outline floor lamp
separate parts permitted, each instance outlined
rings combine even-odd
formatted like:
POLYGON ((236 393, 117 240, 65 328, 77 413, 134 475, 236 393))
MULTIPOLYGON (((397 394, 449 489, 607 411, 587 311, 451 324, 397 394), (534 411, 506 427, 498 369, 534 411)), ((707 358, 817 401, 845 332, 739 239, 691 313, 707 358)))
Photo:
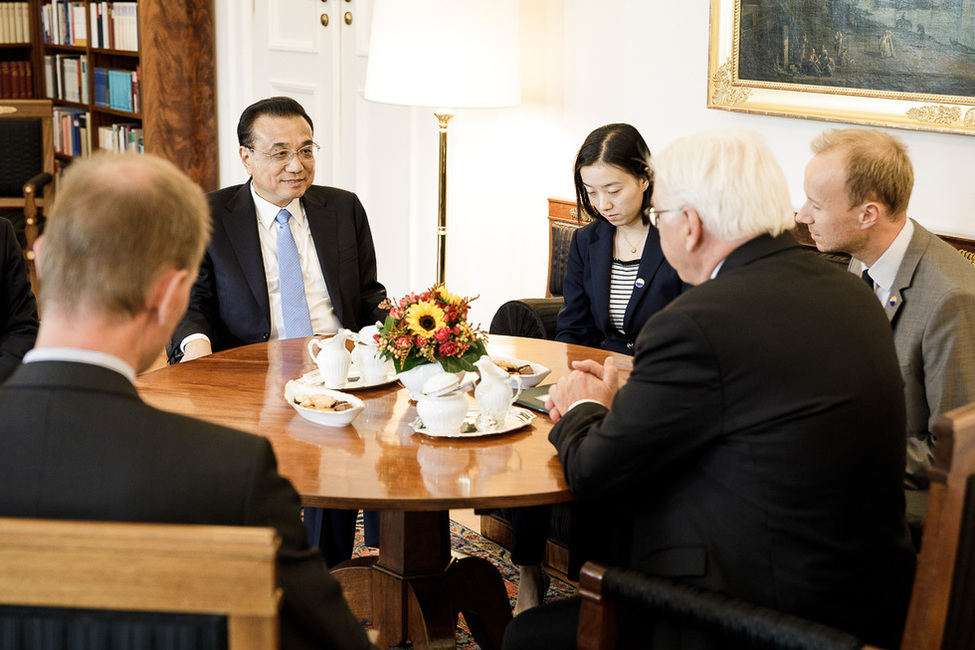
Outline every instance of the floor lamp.
POLYGON ((482 0, 376 0, 373 8, 372 27, 365 90, 365 99, 385 103, 434 108, 439 127, 439 166, 437 246, 437 284, 445 281, 446 254, 446 179, 447 135, 449 123, 457 108, 497 108, 517 105, 520 101, 519 29, 519 0, 497 0, 487 3, 482 0))

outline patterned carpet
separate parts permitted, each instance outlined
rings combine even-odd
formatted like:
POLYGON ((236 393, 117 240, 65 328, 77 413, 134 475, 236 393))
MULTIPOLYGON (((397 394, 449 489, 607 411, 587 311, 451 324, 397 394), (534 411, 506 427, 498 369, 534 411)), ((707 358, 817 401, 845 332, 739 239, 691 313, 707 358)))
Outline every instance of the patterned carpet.
MULTIPOLYGON (((482 536, 478 533, 452 520, 450 524, 452 549, 468 555, 481 557, 488 560, 497 567, 503 578, 512 608, 514 607, 517 590, 517 581, 518 573, 516 567, 511 563, 509 551, 482 536)), ((549 602, 567 597, 575 592, 575 586, 555 576, 551 576, 551 584, 545 598, 545 602, 549 602)), ((480 648, 469 633, 466 623, 461 615, 457 629, 457 650, 471 650, 480 648)), ((378 554, 378 549, 364 546, 362 542, 362 518, 360 514, 357 530, 354 554, 357 556, 378 554)), ((394 647, 404 650, 413 648, 411 644, 394 647)))

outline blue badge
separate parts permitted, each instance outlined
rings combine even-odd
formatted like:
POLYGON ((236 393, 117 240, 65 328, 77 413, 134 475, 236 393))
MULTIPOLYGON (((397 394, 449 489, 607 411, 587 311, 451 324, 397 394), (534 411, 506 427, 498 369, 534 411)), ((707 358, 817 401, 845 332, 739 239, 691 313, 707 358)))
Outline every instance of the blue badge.
POLYGON ((642 278, 637 278, 635 282, 635 287, 640 288, 644 286, 646 281, 642 278))

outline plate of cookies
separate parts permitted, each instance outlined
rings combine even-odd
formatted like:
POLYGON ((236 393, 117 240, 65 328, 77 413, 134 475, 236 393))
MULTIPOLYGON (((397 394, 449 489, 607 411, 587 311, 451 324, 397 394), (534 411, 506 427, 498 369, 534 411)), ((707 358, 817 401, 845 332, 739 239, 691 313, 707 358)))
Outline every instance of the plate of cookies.
POLYGON ((312 387, 294 380, 289 380, 285 387, 285 399, 303 418, 317 424, 333 427, 342 427, 351 423, 364 409, 364 404, 362 400, 350 394, 321 387, 312 387))
POLYGON ((552 371, 548 368, 539 364, 519 359, 504 357, 499 357, 491 355, 490 357, 493 362, 507 372, 511 376, 516 377, 520 380, 522 389, 536 386, 552 371))

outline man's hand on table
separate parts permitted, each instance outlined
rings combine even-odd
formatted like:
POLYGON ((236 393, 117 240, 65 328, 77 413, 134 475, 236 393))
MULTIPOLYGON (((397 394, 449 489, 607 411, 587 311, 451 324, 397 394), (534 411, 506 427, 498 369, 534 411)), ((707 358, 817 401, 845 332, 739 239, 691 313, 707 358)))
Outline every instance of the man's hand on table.
POLYGON ((584 400, 598 402, 609 408, 618 389, 618 370, 614 359, 610 356, 603 365, 593 360, 576 361, 572 363, 573 371, 559 380, 556 384, 550 387, 548 400, 545 405, 553 422, 557 422, 575 403, 584 400))

